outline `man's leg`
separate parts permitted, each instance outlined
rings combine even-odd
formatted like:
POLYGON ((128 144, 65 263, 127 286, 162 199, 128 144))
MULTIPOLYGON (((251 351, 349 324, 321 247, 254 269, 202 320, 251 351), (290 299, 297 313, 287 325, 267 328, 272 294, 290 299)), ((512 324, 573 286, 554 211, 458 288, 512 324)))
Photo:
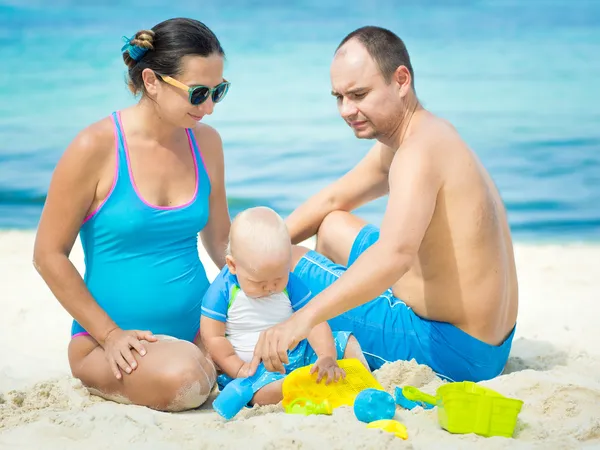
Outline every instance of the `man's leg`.
POLYGON ((367 222, 352 214, 344 211, 334 211, 325 217, 317 233, 317 240, 315 250, 337 264, 344 266, 348 266, 348 262, 351 251, 356 238, 360 232, 367 224, 367 222))
POLYGON ((362 350, 358 341, 354 336, 350 336, 347 343, 343 356, 344 359, 350 359, 352 358, 357 359, 369 370, 370 370, 369 366, 366 360, 362 350))
MULTIPOLYGON (((414 351, 411 339, 414 335, 407 324, 413 312, 401 301, 393 297, 391 290, 387 291, 363 305, 352 309, 328 321, 333 331, 348 331, 353 333, 360 344, 371 368, 376 369, 387 361, 408 358, 414 351)), ((316 296, 337 280, 347 269, 346 265, 337 264, 319 252, 300 247, 293 247, 294 272, 316 296)), ((350 214, 337 214, 336 223, 348 225, 342 227, 341 239, 348 239, 351 235, 355 241, 346 243, 346 249, 330 247, 330 251, 338 252, 337 258, 346 260, 348 265, 352 265, 357 258, 379 238, 379 230, 374 225, 366 225, 359 219, 355 222, 350 214)), ((333 228, 325 227, 323 232, 330 232, 328 242, 335 242, 333 228)), ((332 215, 330 225, 335 223, 332 215)))
MULTIPOLYGON (((349 331, 356 337, 371 369, 377 369, 386 362, 390 361, 415 359, 419 363, 428 365, 441 376, 451 381, 478 381, 493 378, 501 372, 503 365, 499 366, 498 361, 505 361, 509 351, 511 338, 502 345, 495 347, 473 338, 451 324, 430 321, 418 316, 401 300, 395 297, 390 288, 379 296, 357 307, 351 309, 328 321, 333 331, 349 331)), ((293 249, 294 261, 294 272, 307 286, 316 295, 335 282, 347 270, 346 266, 337 264, 318 252, 298 247, 293 249)), ((379 238, 379 230, 374 225, 366 225, 358 233, 347 257, 349 267, 368 248, 379 238)))

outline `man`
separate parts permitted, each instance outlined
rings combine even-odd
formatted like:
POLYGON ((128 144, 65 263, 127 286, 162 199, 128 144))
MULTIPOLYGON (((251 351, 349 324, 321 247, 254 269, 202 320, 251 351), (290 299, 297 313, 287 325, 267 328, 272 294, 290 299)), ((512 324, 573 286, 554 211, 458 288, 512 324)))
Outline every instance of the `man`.
POLYGON ((453 381, 490 379, 501 373, 507 360, 515 329, 518 305, 518 288, 511 236, 503 203, 491 178, 451 124, 427 111, 420 104, 415 93, 413 69, 404 42, 392 32, 378 27, 363 27, 349 34, 338 47, 331 66, 331 83, 341 116, 360 139, 376 139, 376 143, 360 163, 340 179, 312 197, 291 214, 287 221, 293 244, 317 234, 316 251, 296 247, 294 272, 317 294, 310 303, 285 322, 262 333, 255 352, 253 368, 262 360, 269 371, 280 371, 287 360, 287 351, 307 336, 312 327, 327 319, 333 329, 351 331, 359 341, 372 368, 377 368, 387 361, 414 359, 429 366, 441 376, 453 381), (387 194, 388 202, 380 230, 349 213, 356 207, 387 194))

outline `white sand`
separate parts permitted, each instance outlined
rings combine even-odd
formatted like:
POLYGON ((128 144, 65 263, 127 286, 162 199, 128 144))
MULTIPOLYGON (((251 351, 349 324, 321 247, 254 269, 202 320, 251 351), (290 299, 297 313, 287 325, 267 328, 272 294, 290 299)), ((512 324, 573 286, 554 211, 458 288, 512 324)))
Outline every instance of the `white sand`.
MULTIPOLYGON (((314 448, 505 448, 508 443, 521 448, 565 448, 600 447, 600 332, 597 325, 600 309, 600 246, 580 245, 517 245, 516 252, 520 279, 521 301, 518 329, 506 374, 485 384, 507 395, 522 399, 525 403, 520 415, 515 440, 452 435, 438 428, 433 411, 398 411, 396 417, 408 427, 409 440, 403 441, 383 432, 370 430, 355 419, 350 408, 340 408, 331 416, 288 416, 275 406, 244 411, 231 422, 225 423, 206 405, 198 411, 175 414, 161 413, 140 407, 119 405, 89 395, 79 382, 70 376, 66 354, 71 320, 35 272, 31 263, 34 234, 30 232, 0 232, 0 448, 87 449, 170 449, 255 448, 278 449, 314 448)), ((433 393, 440 382, 427 368, 410 362, 392 364, 381 369, 376 375, 385 386, 392 388, 397 384, 412 384, 433 393)), ((72 257, 78 268, 82 269, 81 248, 77 245, 72 257)), ((209 264, 209 277, 215 276, 215 268, 209 264)))

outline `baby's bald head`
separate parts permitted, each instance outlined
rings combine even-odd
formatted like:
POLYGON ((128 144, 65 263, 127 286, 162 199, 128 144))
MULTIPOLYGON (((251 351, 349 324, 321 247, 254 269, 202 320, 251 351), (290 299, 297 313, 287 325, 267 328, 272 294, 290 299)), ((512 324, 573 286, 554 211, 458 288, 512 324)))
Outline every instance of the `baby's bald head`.
POLYGON ((231 273, 236 275, 240 288, 248 296, 258 298, 283 291, 288 283, 291 263, 291 241, 286 225, 282 218, 272 209, 264 207, 254 207, 246 210, 236 216, 231 225, 226 261, 231 273))
POLYGON ((230 231, 228 251, 228 255, 250 270, 258 270, 264 263, 268 265, 283 261, 289 265, 291 258, 291 240, 284 220, 272 209, 265 207, 254 207, 243 211, 236 216, 232 222, 230 231))

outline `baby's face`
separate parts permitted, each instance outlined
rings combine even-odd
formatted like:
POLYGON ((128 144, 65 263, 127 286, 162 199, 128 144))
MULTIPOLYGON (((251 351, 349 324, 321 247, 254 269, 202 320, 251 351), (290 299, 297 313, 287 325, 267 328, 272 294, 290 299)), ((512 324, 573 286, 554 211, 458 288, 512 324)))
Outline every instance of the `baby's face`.
MULTIPOLYGON (((289 258, 270 258, 272 259, 255 260, 252 268, 246 266, 240 261, 232 261, 234 268, 232 272, 236 274, 241 290, 248 296, 254 298, 265 297, 274 294, 283 292, 287 285, 289 278, 290 268, 291 262, 289 258)), ((230 264, 230 271, 232 268, 232 264, 230 264)))

